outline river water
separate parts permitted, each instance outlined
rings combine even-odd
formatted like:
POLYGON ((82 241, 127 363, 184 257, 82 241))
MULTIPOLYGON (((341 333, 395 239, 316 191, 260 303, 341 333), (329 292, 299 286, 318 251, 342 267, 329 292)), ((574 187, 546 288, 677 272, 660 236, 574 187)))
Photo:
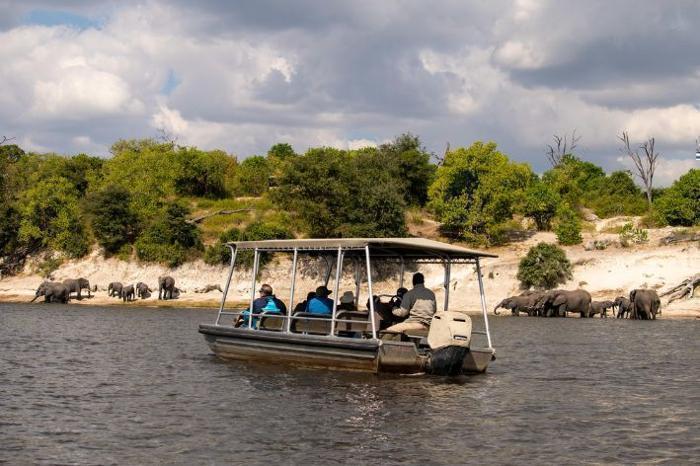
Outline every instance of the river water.
POLYGON ((638 463, 689 464, 700 459, 700 320, 625 321, 597 319, 492 318, 491 326, 498 357, 487 374, 456 379, 429 377, 376 376, 225 362, 214 359, 196 326, 213 320, 215 313, 200 310, 0 304, 0 463, 15 464, 525 464, 638 463))

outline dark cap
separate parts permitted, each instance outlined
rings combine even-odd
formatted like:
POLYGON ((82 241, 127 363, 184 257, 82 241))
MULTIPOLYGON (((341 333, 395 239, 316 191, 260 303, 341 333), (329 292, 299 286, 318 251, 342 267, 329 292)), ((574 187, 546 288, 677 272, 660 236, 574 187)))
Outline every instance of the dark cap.
POLYGON ((333 293, 325 286, 318 286, 316 290, 316 295, 324 297, 329 295, 333 293))

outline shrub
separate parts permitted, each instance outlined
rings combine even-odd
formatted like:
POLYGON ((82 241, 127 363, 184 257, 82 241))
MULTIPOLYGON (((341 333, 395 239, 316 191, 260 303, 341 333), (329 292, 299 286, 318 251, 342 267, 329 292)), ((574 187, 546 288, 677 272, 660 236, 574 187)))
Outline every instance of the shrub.
POLYGON ((479 244, 498 244, 504 242, 504 224, 510 221, 515 210, 523 203, 525 191, 535 177, 528 165, 511 162, 508 157, 496 150, 496 143, 488 143, 476 142, 468 148, 460 148, 447 154, 443 163, 437 170, 435 178, 429 190, 430 201, 429 206, 443 224, 442 229, 445 234, 479 244))
POLYGON ((553 244, 542 242, 531 248, 525 257, 520 261, 517 276, 522 289, 528 289, 532 287, 540 289, 550 289, 564 283, 568 280, 572 278, 572 267, 563 249, 553 244))
POLYGON ((575 212, 571 209, 567 203, 563 203, 557 210, 557 222, 554 230, 559 244, 568 245, 580 244, 582 241, 580 220, 575 212))
POLYGON ((260 196, 269 190, 271 171, 271 165, 265 157, 259 156, 253 156, 243 160, 236 168, 234 180, 232 189, 235 195, 242 196, 260 196))
POLYGON ((230 158, 222 151, 203 152, 195 148, 179 148, 176 154, 177 165, 174 181, 175 190, 179 194, 215 198, 223 197, 226 193, 226 176, 227 170, 230 165, 230 158))
POLYGON ((19 202, 21 219, 18 234, 20 241, 28 245, 31 249, 47 247, 60 251, 72 258, 81 257, 88 253, 89 245, 87 233, 80 219, 77 192, 74 186, 67 180, 61 177, 52 177, 41 181, 27 191, 23 192, 19 202))
POLYGON ((92 228, 99 245, 103 247, 108 254, 115 254, 121 250, 123 246, 134 242, 139 233, 139 220, 131 205, 131 195, 125 188, 115 185, 110 185, 90 196, 87 201, 87 208, 90 215, 92 228))
POLYGON ((170 268, 180 265, 191 255, 202 249, 199 231, 195 225, 187 221, 186 216, 189 212, 187 208, 176 203, 171 203, 164 209, 162 217, 147 227, 135 243, 137 255, 141 261, 166 263, 170 268))
POLYGON ((545 231, 550 229, 550 225, 552 218, 556 215, 557 207, 560 201, 559 195, 547 184, 540 182, 536 182, 528 188, 525 195, 526 197, 524 214, 534 219, 539 231, 545 231))
POLYGON ((649 241, 648 240, 648 232, 641 228, 635 228, 632 223, 626 223, 622 228, 619 235, 620 244, 624 247, 628 247, 631 243, 637 244, 649 241))
POLYGON ((691 169, 677 180, 673 184, 655 203, 655 207, 668 224, 675 226, 691 226, 700 224, 700 169, 691 169))

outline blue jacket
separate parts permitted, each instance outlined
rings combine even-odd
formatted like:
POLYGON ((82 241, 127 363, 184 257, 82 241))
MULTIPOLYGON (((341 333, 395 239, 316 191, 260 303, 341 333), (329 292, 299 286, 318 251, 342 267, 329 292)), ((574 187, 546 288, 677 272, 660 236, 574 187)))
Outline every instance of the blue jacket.
POLYGON ((314 314, 331 315, 333 307, 333 300, 326 297, 315 297, 308 302, 307 308, 307 312, 314 314))
POLYGON ((271 296, 260 297, 254 300, 253 305, 253 310, 255 314, 260 313, 264 311, 269 309, 268 303, 270 299, 274 302, 274 304, 280 312, 282 314, 286 314, 286 305, 280 300, 273 295, 271 296))

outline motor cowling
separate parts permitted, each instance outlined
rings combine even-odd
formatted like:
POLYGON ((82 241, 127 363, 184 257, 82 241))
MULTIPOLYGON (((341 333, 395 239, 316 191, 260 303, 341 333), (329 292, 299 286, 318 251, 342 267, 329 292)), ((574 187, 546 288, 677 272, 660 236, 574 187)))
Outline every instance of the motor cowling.
POLYGON ((444 347, 449 346, 469 347, 471 339, 472 325, 471 318, 467 315, 462 313, 451 311, 445 311, 441 312, 437 312, 433 317, 428 335, 428 343, 431 349, 434 350, 444 347))
POLYGON ((461 313, 447 311, 436 313, 432 320, 428 336, 428 343, 431 349, 430 358, 426 370, 429 373, 436 375, 454 376, 462 373, 464 360, 469 350, 472 326, 470 317, 461 313))

